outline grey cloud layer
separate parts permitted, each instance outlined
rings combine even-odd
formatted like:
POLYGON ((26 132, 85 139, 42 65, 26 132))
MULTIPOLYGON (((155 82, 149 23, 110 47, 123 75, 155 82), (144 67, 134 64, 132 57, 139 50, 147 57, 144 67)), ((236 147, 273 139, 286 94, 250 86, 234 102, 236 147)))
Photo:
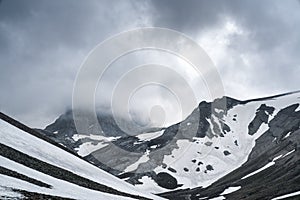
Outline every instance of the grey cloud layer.
POLYGON ((299 89, 300 81, 298 77, 300 70, 300 4, 298 0, 254 1, 225 1, 219 0, 209 1, 187 0, 189 1, 173 0, 129 1, 117 0, 81 1, 64 0, 60 1, 30 0, 25 1, 9 0, 3 0, 0 4, 0 109, 5 112, 33 126, 44 126, 71 105, 71 97, 73 84, 78 68, 89 51, 97 44, 111 35, 136 27, 150 25, 171 28, 182 32, 195 39, 206 36, 207 32, 223 26, 227 19, 234 21, 246 34, 233 34, 228 37, 229 43, 225 46, 226 57, 220 59, 217 64, 223 79, 227 94, 239 98, 244 98, 290 91, 299 89), (249 61, 250 67, 245 64, 244 57, 249 61), (238 86, 242 80, 243 86, 238 86))
POLYGON ((111 35, 127 29, 139 26, 144 26, 147 19, 142 16, 144 12, 145 3, 140 3, 137 6, 135 2, 127 1, 73 1, 69 0, 59 1, 32 0, 26 1, 20 1, 11 0, 0 3, 0 66, 1 70, 0 77, 0 92, 1 90, 0 102, 1 110, 16 117, 29 125, 38 126, 44 125, 54 119, 69 106, 71 106, 71 98, 73 83, 78 69, 88 52, 97 44, 111 35))
MULTIPOLYGON (((162 26, 167 26, 185 32, 193 37, 200 35, 207 30, 220 26, 229 18, 249 34, 245 35, 235 35, 230 39, 230 43, 227 47, 227 57, 235 60, 235 64, 231 64, 226 61, 218 65, 222 74, 225 86, 229 81, 238 85, 239 80, 232 80, 232 74, 243 74, 244 65, 239 60, 240 55, 248 55, 255 58, 251 63, 251 73, 247 74, 247 77, 245 89, 257 90, 256 94, 249 95, 266 95, 299 89, 300 82, 298 76, 300 69, 300 59, 299 55, 300 49, 300 5, 299 1, 294 0, 282 1, 275 0, 259 1, 240 1, 236 0, 230 1, 223 1, 219 0, 211 1, 199 1, 195 0, 185 1, 179 1, 167 0, 157 1, 153 0, 157 12, 155 25, 162 26)), ((232 87, 228 87, 227 93, 244 99, 246 96, 242 94, 239 95, 232 87)))

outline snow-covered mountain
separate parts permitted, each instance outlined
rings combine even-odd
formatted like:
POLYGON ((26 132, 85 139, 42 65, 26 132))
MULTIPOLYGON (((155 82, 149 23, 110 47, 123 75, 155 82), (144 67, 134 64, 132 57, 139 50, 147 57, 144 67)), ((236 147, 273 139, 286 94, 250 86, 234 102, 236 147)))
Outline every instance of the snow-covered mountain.
POLYGON ((163 199, 147 192, 141 192, 133 186, 96 167, 49 139, 45 137, 36 131, 27 127, 2 113, 0 113, 0 199, 115 199, 163 199))
MULTIPOLYGON (((142 133, 136 136, 121 135, 108 137, 100 132, 78 133, 75 128, 71 111, 63 115, 50 125, 42 132, 78 154, 88 161, 145 191, 159 193, 163 196, 172 199, 208 199, 213 197, 235 199, 270 199, 278 196, 300 191, 299 137, 300 115, 299 109, 300 93, 296 92, 271 97, 242 101, 227 97, 223 97, 212 102, 201 102, 197 108, 186 119, 179 123, 166 128, 158 129, 142 133)), ((109 124, 115 123, 109 120, 104 123, 109 124)))

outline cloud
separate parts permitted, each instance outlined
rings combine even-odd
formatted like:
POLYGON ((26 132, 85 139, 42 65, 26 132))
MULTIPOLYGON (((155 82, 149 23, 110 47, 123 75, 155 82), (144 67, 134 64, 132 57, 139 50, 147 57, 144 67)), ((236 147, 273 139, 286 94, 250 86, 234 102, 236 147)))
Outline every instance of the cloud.
POLYGON ((300 6, 298 1, 208 1, 183 1, 163 0, 161 1, 152 1, 155 8, 156 17, 155 18, 154 25, 172 28, 186 33, 199 42, 212 58, 219 69, 228 95, 243 99, 296 90, 299 89, 300 82, 297 76, 300 66, 300 57, 297 55, 300 50, 299 42, 300 28, 300 6), (234 24, 235 28, 239 29, 240 33, 229 33, 226 29, 226 24, 234 24))
POLYGON ((0 11, 0 89, 1 93, 0 100, 0 107, 1 111, 5 112, 30 125, 39 127, 44 126, 53 120, 68 107, 71 107, 71 98, 73 83, 80 65, 90 50, 96 45, 108 37, 119 32, 139 26, 146 26, 149 22, 146 15, 143 14, 147 8, 147 3, 136 3, 132 1, 93 1, 83 2, 67 0, 61 1, 41 1, 37 0, 21 1, 10 0, 1 2, 0 11))
MULTIPOLYGON (((213 1, 191 0, 187 1, 175 0, 163 0, 141 1, 105 0, 75 1, 69 0, 57 1, 35 0, 20 1, 14 0, 0 0, 0 110, 7 113, 32 126, 43 127, 52 121, 67 108, 71 106, 73 84, 80 65, 90 50, 101 41, 119 32, 142 26, 156 26, 170 28, 184 33, 196 41, 203 47, 219 69, 226 90, 226 94, 238 98, 245 99, 285 92, 299 89, 300 81, 298 77, 300 70, 300 25, 300 5, 298 0, 284 1, 277 0, 258 1, 241 1, 237 0, 229 1, 217 0, 213 1)), ((177 84, 169 80, 170 84, 180 88, 177 84)), ((136 62, 130 61, 125 61, 129 65, 136 62)), ((160 58, 163 64, 167 59, 160 58)), ((105 84, 110 84, 109 77, 105 84)), ((112 79, 117 75, 112 74, 112 79)))

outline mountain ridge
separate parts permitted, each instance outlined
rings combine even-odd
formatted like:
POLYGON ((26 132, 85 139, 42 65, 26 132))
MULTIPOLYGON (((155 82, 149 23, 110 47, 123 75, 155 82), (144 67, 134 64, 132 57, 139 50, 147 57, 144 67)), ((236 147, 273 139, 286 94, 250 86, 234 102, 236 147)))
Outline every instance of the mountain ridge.
MULTIPOLYGON (((118 138, 114 138, 101 144, 101 140, 89 145, 93 147, 99 145, 98 149, 96 148, 89 152, 81 154, 86 158, 97 166, 125 180, 130 183, 142 188, 145 183, 153 184, 153 188, 166 188, 164 189, 154 189, 153 192, 162 193, 158 191, 170 192, 182 188, 183 185, 177 177, 178 171, 182 171, 180 176, 186 176, 185 173, 191 173, 189 163, 186 167, 178 168, 165 163, 167 157, 171 156, 176 158, 175 152, 181 149, 185 151, 181 144, 196 146, 194 145, 200 145, 200 150, 210 152, 214 152, 216 159, 221 158, 220 163, 225 162, 224 166, 228 165, 229 169, 215 168, 216 164, 206 163, 202 160, 194 159, 198 156, 203 157, 195 146, 195 156, 190 160, 199 164, 195 169, 196 174, 192 177, 197 177, 199 172, 204 177, 219 170, 225 175, 245 162, 255 144, 255 140, 261 136, 276 113, 291 103, 283 101, 287 99, 297 103, 300 101, 298 97, 299 91, 298 91, 254 99, 246 100, 239 100, 225 96, 210 102, 203 101, 199 103, 198 107, 184 120, 161 130, 162 133, 145 133, 153 136, 146 139, 143 134, 132 136, 118 138), (123 150, 127 152, 137 152, 144 156, 132 157, 120 165, 120 159, 110 159, 116 150, 123 157, 126 157, 126 153, 122 155, 123 150), (234 157, 239 164, 233 168, 228 163, 234 157), (226 145, 222 147, 214 144, 220 143, 226 145), (247 142, 243 142, 243 137, 247 137, 247 142), (246 111, 238 111, 238 113, 233 113, 237 109, 246 111), (115 149, 114 145, 124 150, 115 149), (110 163, 110 168, 103 163, 110 163), (239 135, 241 130, 244 134, 244 136, 239 135), (152 181, 153 179, 154 183, 148 183, 152 181)), ((82 153, 80 147, 83 149, 89 149, 88 140, 97 137, 93 135, 75 135, 79 142, 82 138, 83 143, 76 148, 82 153)), ((223 176, 216 176, 216 178, 206 183, 201 187, 207 187, 206 185, 217 180, 223 176)), ((195 187, 198 183, 194 183, 190 187, 195 187)), ((216 162, 214 157, 211 161, 216 162)), ((204 154, 210 156, 208 152, 204 154)))

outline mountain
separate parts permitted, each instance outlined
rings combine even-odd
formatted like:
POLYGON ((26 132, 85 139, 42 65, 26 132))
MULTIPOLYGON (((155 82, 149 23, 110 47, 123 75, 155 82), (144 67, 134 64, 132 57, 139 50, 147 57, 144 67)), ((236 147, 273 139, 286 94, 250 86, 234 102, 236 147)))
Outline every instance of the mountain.
MULTIPOLYGON (((299 139, 300 113, 299 109, 300 97, 299 92, 295 92, 270 97, 241 101, 228 97, 224 97, 211 102, 201 102, 195 110, 183 121, 170 127, 146 131, 135 136, 120 134, 116 136, 106 136, 108 129, 104 133, 100 132, 78 133, 75 128, 71 111, 61 116, 52 124, 47 127, 43 132, 76 153, 95 165, 143 190, 158 193, 162 196, 171 199, 209 199, 214 198, 225 199, 270 199, 287 194, 297 195, 300 190, 299 139), (70 116, 66 122, 60 123, 66 115, 70 116)), ((114 123, 113 118, 104 122, 99 119, 99 123, 108 126, 114 123)))
POLYGON ((26 126, 2 113, 0 115, 0 199, 7 199, 161 199, 147 192, 158 193, 162 198, 173 199, 243 199, 247 200, 258 199, 300 199, 300 156, 299 152, 300 132, 300 94, 296 92, 271 97, 242 101, 227 97, 223 97, 212 102, 202 102, 186 119, 179 123, 166 128, 159 128, 147 129, 135 136, 129 135, 120 129, 112 117, 106 116, 97 116, 103 130, 93 129, 95 124, 88 124, 89 115, 83 115, 80 120, 86 123, 89 131, 78 133, 74 123, 72 111, 68 111, 44 130, 34 130, 26 126), (118 178, 123 179, 136 186, 132 186, 118 178), (112 174, 106 173, 102 169, 112 174))
POLYGON ((0 112, 0 199, 125 199, 162 199, 159 197, 145 192, 141 192, 133 186, 92 165, 67 149, 36 131, 26 126, 4 114, 0 112))
MULTIPOLYGON (((247 160, 240 166, 216 181, 207 187, 199 187, 162 194, 163 197, 175 199, 246 199, 300 199, 300 155, 299 151, 300 143, 300 112, 299 108, 300 96, 298 93, 281 97, 275 98, 271 98, 261 101, 250 101, 243 105, 235 108, 231 111, 236 122, 245 123, 245 117, 249 111, 247 107, 252 106, 257 109, 254 115, 248 115, 247 119, 251 119, 244 131, 247 133, 249 138, 254 136, 253 147, 246 155, 247 160)), ((231 130, 236 131, 243 131, 241 126, 236 126, 231 130)), ((231 150, 232 155, 237 153, 231 150)))

